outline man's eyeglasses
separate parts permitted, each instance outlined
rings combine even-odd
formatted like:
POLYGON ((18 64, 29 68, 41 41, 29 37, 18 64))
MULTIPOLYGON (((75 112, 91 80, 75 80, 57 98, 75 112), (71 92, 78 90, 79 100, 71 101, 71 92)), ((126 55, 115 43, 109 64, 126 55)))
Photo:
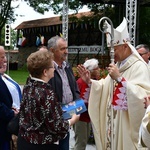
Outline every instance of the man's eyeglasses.
POLYGON ((141 56, 148 53, 149 52, 144 52, 146 53, 139 53, 140 57, 141 56))

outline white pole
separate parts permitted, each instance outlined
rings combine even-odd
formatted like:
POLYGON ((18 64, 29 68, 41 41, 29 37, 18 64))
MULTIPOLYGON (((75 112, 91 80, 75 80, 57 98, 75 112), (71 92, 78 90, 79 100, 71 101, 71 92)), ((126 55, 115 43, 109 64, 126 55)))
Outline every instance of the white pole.
POLYGON ((10 58, 9 55, 10 57, 9 51, 8 49, 7 60, 7 73, 9 76, 9 66, 10 58))

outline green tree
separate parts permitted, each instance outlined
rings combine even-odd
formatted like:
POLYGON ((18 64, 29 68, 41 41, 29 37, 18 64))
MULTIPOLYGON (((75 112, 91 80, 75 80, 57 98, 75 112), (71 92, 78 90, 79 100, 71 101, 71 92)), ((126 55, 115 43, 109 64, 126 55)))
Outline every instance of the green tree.
POLYGON ((4 42, 4 27, 6 23, 10 23, 15 21, 14 11, 12 11, 16 8, 11 7, 11 0, 0 0, 0 44, 3 44, 4 42))
MULTIPOLYGON (((33 7, 35 11, 42 13, 45 13, 43 12, 51 10, 56 14, 57 14, 61 12, 62 12, 63 6, 62 8, 63 4, 63 0, 37 0, 39 1, 35 0, 25 0, 28 4, 29 6, 33 7)), ((84 4, 79 0, 68 0, 68 5, 70 9, 76 11, 76 12, 83 7, 84 4)))

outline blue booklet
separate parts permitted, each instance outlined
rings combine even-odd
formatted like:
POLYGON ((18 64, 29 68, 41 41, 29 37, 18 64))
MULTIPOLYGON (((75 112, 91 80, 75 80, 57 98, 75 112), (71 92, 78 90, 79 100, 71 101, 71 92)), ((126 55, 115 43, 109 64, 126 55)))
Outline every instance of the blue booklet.
POLYGON ((87 110, 83 99, 78 99, 76 100, 71 102, 67 104, 62 105, 63 113, 64 111, 63 115, 64 119, 70 119, 71 118, 73 114, 77 114, 77 115, 82 113, 86 111, 87 110))

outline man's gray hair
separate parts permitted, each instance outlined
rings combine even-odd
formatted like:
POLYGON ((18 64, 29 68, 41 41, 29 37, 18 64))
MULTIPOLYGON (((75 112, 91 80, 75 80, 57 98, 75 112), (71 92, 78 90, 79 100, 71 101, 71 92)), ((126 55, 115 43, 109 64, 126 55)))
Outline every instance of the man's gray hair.
POLYGON ((66 41, 64 38, 57 35, 53 37, 48 40, 47 45, 47 49, 50 50, 50 48, 55 48, 53 49, 57 48, 58 44, 59 43, 57 43, 59 39, 61 39, 65 41, 66 41))
POLYGON ((84 67, 90 71, 94 71, 92 70, 95 69, 99 67, 98 65, 99 63, 97 59, 93 58, 91 59, 86 60, 84 64, 83 65, 84 67))
POLYGON ((141 49, 139 48, 143 48, 148 52, 150 52, 150 50, 148 46, 149 45, 144 44, 140 44, 136 46, 136 50, 141 49))

